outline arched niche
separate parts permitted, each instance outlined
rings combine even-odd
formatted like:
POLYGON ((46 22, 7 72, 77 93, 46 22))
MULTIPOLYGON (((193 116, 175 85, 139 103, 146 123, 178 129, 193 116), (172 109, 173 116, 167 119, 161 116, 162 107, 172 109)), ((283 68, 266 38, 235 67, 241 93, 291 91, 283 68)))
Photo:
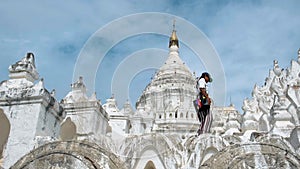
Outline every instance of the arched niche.
POLYGON ((266 132, 270 131, 270 126, 268 118, 268 116, 269 115, 265 114, 261 116, 259 120, 259 127, 258 125, 259 131, 263 131, 266 132))
POLYGON ((155 169, 157 168, 162 169, 166 168, 162 159, 160 156, 160 154, 155 148, 150 146, 146 148, 142 151, 138 161, 137 162, 133 168, 136 169, 155 169), (153 164, 152 167, 154 166, 156 168, 151 168, 151 167, 151 163, 153 164), (150 167, 150 168, 146 168, 149 167, 150 167))
POLYGON ((106 134, 111 134, 112 132, 112 128, 108 123, 106 129, 106 134))
POLYGON ((8 119, 4 113, 4 112, 1 108, 0 111, 0 160, 3 156, 4 149, 8 139, 10 131, 10 123, 8 119))
POLYGON ((68 118, 61 124, 60 135, 61 140, 66 141, 76 139, 76 126, 74 122, 72 121, 70 117, 66 117, 68 118))
POLYGON ((155 165, 154 165, 153 161, 148 161, 144 168, 145 169, 156 169, 155 165))
POLYGON ((210 147, 208 148, 204 151, 204 155, 201 163, 202 164, 206 161, 212 156, 218 153, 218 150, 214 147, 210 147))

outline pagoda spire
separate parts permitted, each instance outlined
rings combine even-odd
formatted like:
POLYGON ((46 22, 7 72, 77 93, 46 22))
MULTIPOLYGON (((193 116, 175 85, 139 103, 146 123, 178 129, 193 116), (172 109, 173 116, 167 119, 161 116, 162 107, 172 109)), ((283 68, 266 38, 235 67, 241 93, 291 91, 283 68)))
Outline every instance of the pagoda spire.
POLYGON ((176 33, 175 24, 176 20, 174 18, 173 25, 173 29, 172 33, 170 37, 169 45, 169 49, 171 46, 177 46, 179 48, 178 38, 177 37, 176 33))

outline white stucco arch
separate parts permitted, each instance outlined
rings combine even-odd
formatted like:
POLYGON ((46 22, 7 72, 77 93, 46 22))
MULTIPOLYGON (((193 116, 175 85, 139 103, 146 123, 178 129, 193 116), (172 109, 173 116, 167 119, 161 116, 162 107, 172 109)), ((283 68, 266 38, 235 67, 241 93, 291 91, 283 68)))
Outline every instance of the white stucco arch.
POLYGON ((133 168, 136 169, 143 169, 148 165, 149 161, 151 161, 155 167, 155 168, 160 169, 164 169, 166 168, 163 162, 163 161, 160 156, 158 151, 153 147, 151 147, 146 149, 143 151, 136 164, 133 168))

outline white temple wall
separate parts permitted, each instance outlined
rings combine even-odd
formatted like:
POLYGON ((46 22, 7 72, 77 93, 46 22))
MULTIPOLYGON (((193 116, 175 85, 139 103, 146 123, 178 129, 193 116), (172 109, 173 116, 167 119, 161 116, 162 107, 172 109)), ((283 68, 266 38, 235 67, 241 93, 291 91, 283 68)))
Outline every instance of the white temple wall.
POLYGON ((37 103, 35 104, 18 104, 10 106, 1 107, 8 118, 10 122, 11 126, 10 134, 7 142, 6 149, 4 153, 4 165, 3 163, 4 168, 8 168, 11 166, 19 159, 31 150, 33 149, 35 144, 36 144, 35 137, 37 133, 36 132, 38 125, 39 115, 41 112, 40 108, 41 104, 37 103))
POLYGON ((114 141, 115 139, 117 143, 119 143, 124 139, 126 135, 126 131, 125 131, 127 123, 125 119, 110 119, 109 122, 109 124, 112 128, 112 136, 111 136, 114 141))
POLYGON ((36 136, 42 136, 58 138, 59 134, 60 126, 60 121, 57 117, 52 114, 52 110, 45 110, 48 108, 41 104, 40 111, 38 119, 38 122, 36 130, 36 136))

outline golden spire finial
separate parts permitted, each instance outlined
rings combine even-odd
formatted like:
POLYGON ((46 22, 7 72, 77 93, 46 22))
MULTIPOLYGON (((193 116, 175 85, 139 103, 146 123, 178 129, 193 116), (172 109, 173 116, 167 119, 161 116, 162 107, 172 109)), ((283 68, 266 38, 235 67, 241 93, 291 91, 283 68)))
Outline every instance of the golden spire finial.
POLYGON ((176 19, 174 19, 173 22, 173 31, 175 31, 175 27, 176 19))
POLYGON ((175 25, 176 21, 174 18, 173 23, 173 30, 170 38, 169 47, 173 46, 171 45, 177 45, 175 46, 179 47, 178 39, 176 34, 175 25))

